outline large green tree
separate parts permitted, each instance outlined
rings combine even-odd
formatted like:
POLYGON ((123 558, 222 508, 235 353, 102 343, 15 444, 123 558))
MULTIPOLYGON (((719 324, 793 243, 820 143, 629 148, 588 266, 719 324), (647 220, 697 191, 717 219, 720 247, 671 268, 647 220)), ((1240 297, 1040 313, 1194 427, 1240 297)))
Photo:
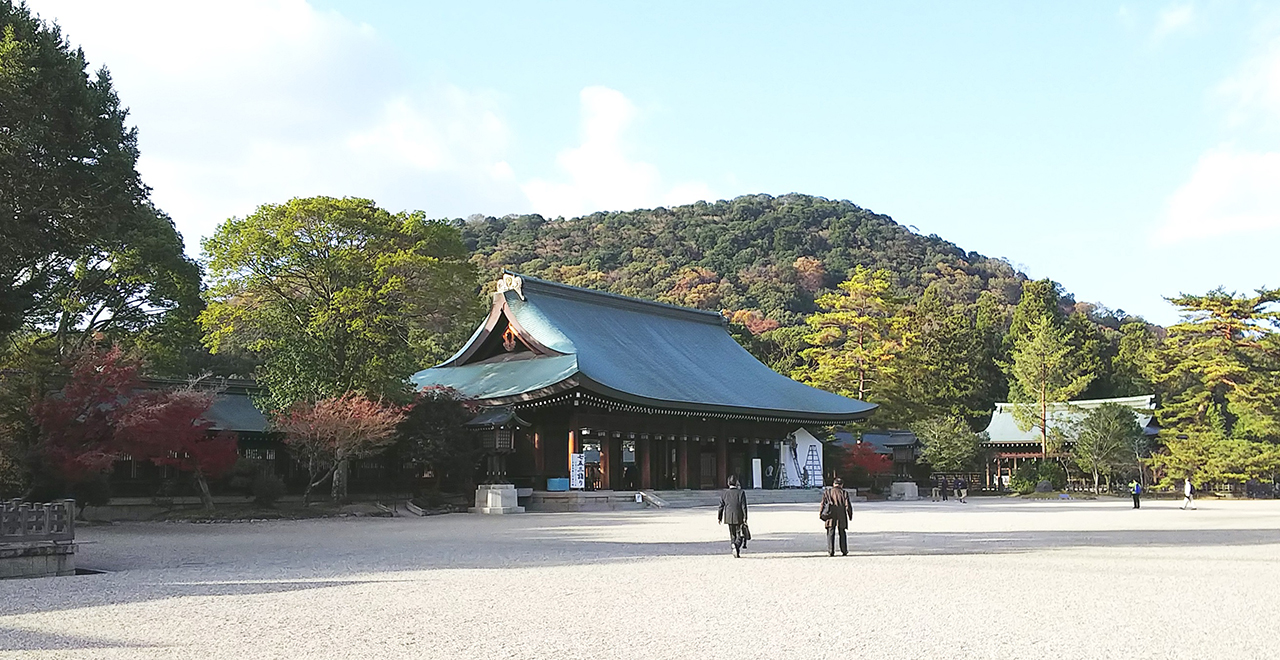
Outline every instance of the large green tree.
POLYGON ((1075 441, 1071 451, 1071 460, 1082 470, 1092 476, 1094 492, 1099 493, 1100 477, 1109 475, 1124 464, 1136 468, 1133 458, 1135 453, 1134 448, 1141 445, 1142 431, 1137 422, 1133 410, 1115 403, 1106 403, 1091 410, 1081 419, 1075 432, 1075 441))
POLYGON ((377 398, 403 398, 408 375, 438 359, 471 325, 479 311, 475 267, 466 260, 467 251, 455 226, 425 219, 422 213, 390 213, 366 199, 317 197, 260 206, 250 217, 228 219, 203 243, 210 275, 207 310, 199 317, 212 351, 247 350, 261 358, 256 376, 270 390, 270 406, 280 411, 298 401, 314 401, 355 391, 377 398))
POLYGON ((880 380, 891 375, 896 367, 896 359, 912 339, 900 301, 893 294, 888 270, 872 270, 859 266, 850 278, 839 285, 839 290, 820 297, 817 302, 821 311, 809 317, 807 322, 812 331, 805 339, 811 346, 800 353, 807 363, 793 371, 792 376, 798 380, 829 391, 880 404, 891 403, 881 395, 880 380))
POLYGON ((940 416, 918 421, 911 428, 923 445, 922 457, 933 469, 948 472, 964 470, 974 466, 979 456, 980 443, 984 434, 974 433, 963 418, 952 416, 940 416))
POLYGON ((917 420, 940 416, 963 418, 976 428, 990 412, 996 399, 1004 393, 1005 379, 995 362, 1000 335, 984 325, 978 305, 948 304, 937 286, 930 285, 921 298, 906 314, 914 339, 904 350, 891 377, 886 378, 882 392, 884 397, 893 401, 889 411, 902 411, 906 414, 898 419, 878 419, 879 424, 908 425, 917 420))
POLYGON ((0 128, 0 236, 0 336, 29 324, 36 308, 53 308, 65 290, 94 275, 83 271, 88 268, 106 268, 93 255, 111 254, 117 250, 124 236, 140 225, 160 229, 135 166, 138 155, 135 130, 125 125, 127 111, 121 107, 105 67, 91 76, 83 53, 70 45, 57 26, 38 20, 24 4, 0 0, 0 128))
POLYGON ((1162 396, 1160 419, 1166 435, 1165 448, 1153 458, 1153 466, 1167 474, 1207 480, 1242 480, 1274 472, 1270 464, 1280 437, 1280 332, 1280 289, 1258 289, 1253 296, 1217 289, 1201 296, 1185 294, 1168 299, 1182 310, 1182 321, 1170 328, 1160 354, 1159 384, 1162 396))
MULTIPOLYGON (((1052 429, 1049 409, 1051 404, 1069 401, 1084 391, 1094 376, 1081 361, 1078 351, 1071 343, 1066 331, 1055 323, 1050 316, 1042 316, 1032 320, 1013 349, 1009 366, 1011 396, 1014 416, 1023 429, 1037 428, 1041 436, 1042 457, 1046 457, 1050 452, 1052 429)), ((1052 438, 1056 445, 1058 438, 1052 438)))

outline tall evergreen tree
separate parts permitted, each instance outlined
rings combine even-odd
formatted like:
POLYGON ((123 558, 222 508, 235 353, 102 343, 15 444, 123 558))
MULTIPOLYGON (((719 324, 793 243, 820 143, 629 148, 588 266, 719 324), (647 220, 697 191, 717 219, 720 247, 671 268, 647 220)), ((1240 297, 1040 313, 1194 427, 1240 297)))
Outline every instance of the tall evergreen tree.
POLYGON ((792 377, 813 386, 866 401, 884 404, 892 403, 881 395, 881 379, 892 375, 897 367, 897 359, 913 338, 900 302, 892 293, 889 272, 882 269, 873 271, 859 265, 851 277, 839 285, 839 291, 824 295, 816 301, 821 311, 806 319, 812 331, 805 339, 811 346, 800 353, 807 363, 794 371, 792 377))
POLYGON ((1274 472, 1280 433, 1280 333, 1275 332, 1280 324, 1280 289, 1258 289, 1254 295, 1241 295, 1218 288, 1202 296, 1182 295, 1168 299, 1182 309, 1182 321, 1171 327, 1160 354, 1159 385, 1162 397, 1160 420, 1167 436, 1164 449, 1152 458, 1153 466, 1164 471, 1167 477, 1179 476, 1203 480, 1242 480, 1274 472))
POLYGON ((1066 332, 1047 317, 1040 317, 1031 321, 1025 334, 1014 347, 1009 372, 1014 416, 1023 429, 1037 428, 1040 432, 1043 458, 1050 453, 1051 429, 1048 409, 1050 404, 1069 401, 1084 391, 1093 377, 1082 362, 1075 347, 1071 346, 1066 332))
POLYGON ((905 349, 892 376, 885 378, 881 396, 893 401, 892 410, 900 410, 908 414, 904 419, 885 420, 883 415, 877 415, 877 422, 884 425, 908 425, 915 421, 941 416, 963 419, 974 426, 991 411, 996 398, 1002 394, 1004 378, 996 365, 988 335, 978 324, 976 309, 962 305, 947 305, 932 284, 907 315, 914 339, 905 349))

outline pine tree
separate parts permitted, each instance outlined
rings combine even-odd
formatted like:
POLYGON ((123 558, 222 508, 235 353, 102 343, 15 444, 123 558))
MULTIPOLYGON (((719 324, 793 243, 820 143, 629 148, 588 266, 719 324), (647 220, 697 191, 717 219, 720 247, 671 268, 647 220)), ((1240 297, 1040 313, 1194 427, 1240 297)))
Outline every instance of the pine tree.
POLYGON ((1069 401, 1084 391, 1094 376, 1082 363, 1066 332, 1046 316, 1031 321, 1025 334, 1014 347, 1009 371, 1011 378, 1011 397, 1014 403, 1013 413, 1020 426, 1025 429, 1037 428, 1041 432, 1042 457, 1047 457, 1050 452, 1049 404, 1069 401))
POLYGON ((811 346, 800 353, 807 363, 793 371, 792 377, 819 388, 866 401, 886 403, 880 395, 880 379, 891 375, 895 371, 897 358, 913 338, 900 302, 892 293, 889 272, 884 270, 871 271, 859 265, 852 277, 839 285, 839 291, 826 294, 815 301, 821 311, 806 319, 812 331, 805 339, 811 346))
POLYGON ((1167 479, 1193 477, 1203 481, 1239 481, 1275 472, 1280 443, 1280 335, 1275 331, 1280 322, 1280 311, 1274 308, 1280 300, 1280 289, 1258 289, 1252 297, 1218 288, 1202 296, 1182 295, 1168 300, 1182 308, 1183 321, 1171 327, 1159 356, 1161 367, 1158 381, 1163 399, 1159 418, 1166 431, 1165 449, 1152 458, 1152 466, 1163 471, 1167 479))

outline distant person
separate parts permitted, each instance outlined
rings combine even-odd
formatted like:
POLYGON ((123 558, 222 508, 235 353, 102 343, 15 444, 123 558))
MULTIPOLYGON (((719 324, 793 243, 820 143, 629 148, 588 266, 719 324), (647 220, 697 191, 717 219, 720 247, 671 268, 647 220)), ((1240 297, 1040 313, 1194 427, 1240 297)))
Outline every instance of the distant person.
POLYGON ((955 481, 955 491, 958 498, 961 503, 967 503, 966 501, 968 486, 967 481, 961 477, 957 477, 955 481))
POLYGON ((843 487, 843 480, 836 477, 832 487, 824 492, 820 517, 824 518, 826 530, 828 555, 834 557, 836 535, 839 534, 839 545, 842 556, 847 556, 848 552, 847 543, 847 528, 853 513, 850 499, 843 487))
POLYGON ((722 495, 718 511, 718 522, 729 525, 730 539, 734 557, 740 557, 740 551, 744 544, 741 527, 747 522, 747 501, 745 492, 740 486, 737 476, 731 475, 728 480, 728 487, 722 495))
POLYGON ((941 498, 943 502, 948 501, 950 490, 950 484, 949 480, 944 477, 940 480, 941 498))
POLYGON ((1180 508, 1184 510, 1189 507, 1193 510, 1197 509, 1194 504, 1193 494, 1194 490, 1192 483, 1188 477, 1184 481, 1184 499, 1180 508))
POLYGON ((774 464, 770 464, 765 468, 764 477, 764 483, 765 487, 770 489, 775 488, 774 477, 774 464))
POLYGON ((935 476, 932 481, 931 497, 931 501, 937 502, 941 500, 941 488, 938 480, 935 476))
POLYGON ((1142 490, 1142 485, 1136 480, 1132 480, 1129 485, 1131 491, 1133 502, 1133 509, 1140 509, 1140 501, 1142 490))

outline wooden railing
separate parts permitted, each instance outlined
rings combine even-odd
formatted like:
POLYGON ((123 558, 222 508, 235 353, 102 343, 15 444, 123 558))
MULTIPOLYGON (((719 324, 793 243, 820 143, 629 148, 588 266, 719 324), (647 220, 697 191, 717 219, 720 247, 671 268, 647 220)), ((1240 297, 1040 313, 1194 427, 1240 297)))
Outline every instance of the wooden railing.
POLYGON ((0 544, 33 542, 60 541, 70 542, 74 540, 74 524, 75 504, 74 500, 65 500, 49 503, 25 503, 18 500, 0 501, 0 544))

